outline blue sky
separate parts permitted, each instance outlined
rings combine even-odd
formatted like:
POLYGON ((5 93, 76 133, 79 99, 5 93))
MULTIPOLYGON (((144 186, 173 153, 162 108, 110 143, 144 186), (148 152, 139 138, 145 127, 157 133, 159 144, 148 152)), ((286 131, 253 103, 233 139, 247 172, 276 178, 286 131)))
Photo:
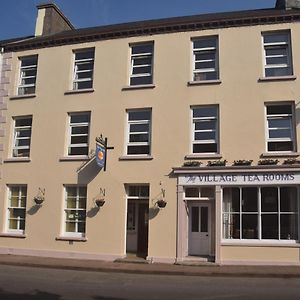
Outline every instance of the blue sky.
MULTIPOLYGON (((268 8, 274 8, 276 0, 53 0, 60 8, 73 24, 77 28, 89 27, 151 19, 200 14, 216 12, 268 8)), ((37 13, 36 6, 38 4, 47 2, 47 0, 0 0, 0 40, 24 36, 33 35, 36 17, 37 13)))

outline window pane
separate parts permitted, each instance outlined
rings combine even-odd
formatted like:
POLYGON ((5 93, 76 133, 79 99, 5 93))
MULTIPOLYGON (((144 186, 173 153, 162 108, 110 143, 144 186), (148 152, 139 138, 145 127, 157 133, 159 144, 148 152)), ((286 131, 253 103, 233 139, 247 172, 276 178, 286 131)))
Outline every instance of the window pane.
POLYGON ((130 134, 129 141, 130 142, 148 142, 149 139, 148 136, 149 138, 148 134, 130 134))
POLYGON ((200 143, 202 144, 194 144, 193 147, 193 153, 216 153, 217 151, 217 144, 215 143, 204 144, 200 143))
POLYGON ((276 188, 271 187, 267 187, 265 188, 261 188, 261 208, 262 212, 278 212, 278 189, 276 188))
POLYGON ((208 232, 208 207, 201 207, 201 232, 208 232))
POLYGON ((137 74, 151 74, 151 68, 153 67, 149 66, 145 66, 141 67, 140 66, 138 67, 134 67, 133 70, 132 74, 136 75, 137 74))
POLYGON ((271 215, 265 214, 261 216, 262 220, 262 239, 277 239, 279 238, 278 233, 278 214, 273 214, 271 215))
POLYGON ((297 213, 298 211, 298 203, 297 192, 297 188, 293 187, 283 187, 281 188, 280 189, 280 211, 283 212, 293 212, 297 213))
POLYGON ((206 130, 211 129, 215 130, 216 128, 216 121, 214 120, 209 120, 205 121, 196 121, 195 124, 195 130, 206 130))
POLYGON ((267 108, 267 114, 269 115, 276 114, 274 115, 287 114, 292 114, 292 105, 268 105, 267 108))
POLYGON ((258 230, 257 232, 258 224, 258 217, 256 214, 252 215, 243 214, 242 217, 242 239, 257 239, 258 237, 258 230))
POLYGON ((274 130, 269 130, 269 138, 292 138, 292 136, 291 129, 278 129, 274 130))
POLYGON ((90 49, 92 50, 87 50, 75 52, 75 60, 90 59, 94 58, 94 49, 90 49))
POLYGON ((243 188, 242 191, 242 211, 245 212, 257 212, 258 210, 258 195, 257 188, 254 188, 250 187, 252 188, 243 188))
POLYGON ((266 77, 279 76, 283 76, 292 75, 291 69, 287 67, 282 67, 284 68, 268 68, 265 70, 266 76, 266 77))
POLYGON ((71 123, 89 123, 90 119, 90 114, 72 114, 70 120, 71 118, 71 123))
POLYGON ((264 37, 264 43, 280 43, 285 42, 286 44, 289 40, 289 35, 286 33, 278 33, 274 34, 265 34, 264 37))
POLYGON ((140 196, 143 197, 149 197, 149 186, 140 186, 140 196))
POLYGON ((68 152, 68 155, 88 155, 88 147, 72 147, 74 148, 70 148, 68 152))
POLYGON ((201 197, 215 198, 213 197, 215 197, 215 189, 213 188, 201 188, 200 193, 201 193, 201 197))
POLYGON ((129 117, 129 121, 136 120, 150 120, 151 114, 151 112, 149 111, 133 111, 128 113, 129 117))
POLYGON ((150 154, 150 147, 148 146, 128 146, 127 149, 127 153, 131 155, 134 154, 150 154))
POLYGON ((149 130, 149 124, 130 124, 130 132, 148 132, 149 130))
POLYGON ((216 133, 214 132, 195 132, 194 139, 197 140, 203 140, 207 141, 208 140, 213 140, 213 142, 216 138, 216 133))
POLYGON ((223 188, 223 212, 240 212, 240 189, 238 188, 223 188))
POLYGON ((195 40, 193 41, 194 49, 197 48, 203 48, 212 47, 216 47, 217 39, 215 38, 211 38, 209 39, 203 39, 195 40))
POLYGON ((292 151, 294 150, 294 146, 292 141, 288 142, 268 142, 268 151, 273 151, 277 152, 282 151, 292 151))
POLYGON ((152 74, 151 76, 147 76, 133 77, 130 79, 130 85, 137 85, 148 84, 152 84, 152 74))
POLYGON ((128 195, 131 196, 139 196, 139 190, 140 192, 139 186, 129 186, 129 188, 128 195))
POLYGON ((278 118, 276 119, 269 119, 268 122, 268 127, 271 128, 290 128, 291 124, 291 122, 290 118, 283 118, 283 117, 279 119, 278 118))
POLYGON ((223 237, 226 239, 240 239, 240 215, 238 214, 230 214, 224 213, 223 216, 223 237))
POLYGON ((192 232, 199 232, 199 207, 192 207, 192 232))
POLYGON ((153 52, 153 44, 144 44, 140 45, 136 45, 132 46, 132 54, 136 54, 151 53, 153 52))
POLYGON ((37 64, 37 56, 31 56, 29 57, 24 57, 20 58, 21 60, 21 67, 25 67, 35 65, 37 64))
POLYGON ((199 198, 199 188, 186 188, 185 191, 185 197, 195 198, 199 198))
POLYGON ((215 107, 202 107, 200 108, 194 108, 193 111, 193 117, 196 118, 216 117, 217 115, 217 108, 215 107))
POLYGON ((281 215, 280 218, 280 230, 281 233, 279 238, 288 240, 290 239, 294 240, 298 240, 298 218, 296 214, 292 215, 281 215))

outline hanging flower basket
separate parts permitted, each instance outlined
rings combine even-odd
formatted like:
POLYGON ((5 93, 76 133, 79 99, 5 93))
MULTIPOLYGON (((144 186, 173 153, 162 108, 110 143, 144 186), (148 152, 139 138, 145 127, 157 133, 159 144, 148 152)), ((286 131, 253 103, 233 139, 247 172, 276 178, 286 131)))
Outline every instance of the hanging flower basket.
POLYGON ((208 161, 207 166, 210 167, 226 166, 227 160, 218 160, 214 161, 208 161))
POLYGON ((250 166, 252 164, 253 160, 234 160, 233 165, 236 166, 250 166))
POLYGON ((167 203, 165 200, 161 199, 156 202, 158 207, 161 208, 165 208, 167 203))
POLYGON ((187 161, 183 163, 183 166, 186 167, 198 167, 203 163, 199 161, 187 161))
POLYGON ((277 165, 279 161, 278 159, 263 159, 258 161, 258 165, 277 165))
POLYGON ((105 204, 105 200, 103 199, 97 199, 96 198, 95 203, 97 207, 101 207, 105 204))
POLYGON ((41 205, 44 201, 44 197, 40 196, 36 196, 35 198, 34 196, 34 201, 37 205, 41 205))

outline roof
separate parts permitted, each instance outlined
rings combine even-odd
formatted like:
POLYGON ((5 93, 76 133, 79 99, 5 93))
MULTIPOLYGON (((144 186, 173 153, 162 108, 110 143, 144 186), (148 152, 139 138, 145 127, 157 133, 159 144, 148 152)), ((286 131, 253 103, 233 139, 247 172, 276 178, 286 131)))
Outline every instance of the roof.
POLYGON ((127 23, 87 28, 64 31, 50 36, 30 37, 22 38, 11 41, 0 41, 0 47, 4 47, 5 51, 18 51, 71 44, 129 37, 138 36, 144 36, 156 34, 164 34, 169 33, 202 30, 222 28, 247 26, 293 22, 300 22, 300 10, 295 9, 285 10, 273 9, 266 9, 230 12, 208 14, 152 20, 127 23))

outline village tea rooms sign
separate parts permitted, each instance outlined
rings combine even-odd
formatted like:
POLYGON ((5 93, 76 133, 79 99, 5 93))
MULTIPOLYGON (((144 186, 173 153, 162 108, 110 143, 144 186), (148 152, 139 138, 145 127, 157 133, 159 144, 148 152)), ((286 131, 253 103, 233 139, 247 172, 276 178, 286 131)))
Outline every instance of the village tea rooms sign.
POLYGON ((207 174, 187 175, 179 176, 179 185, 235 185, 273 185, 300 184, 300 173, 281 173, 269 172, 267 173, 231 174, 207 174))

